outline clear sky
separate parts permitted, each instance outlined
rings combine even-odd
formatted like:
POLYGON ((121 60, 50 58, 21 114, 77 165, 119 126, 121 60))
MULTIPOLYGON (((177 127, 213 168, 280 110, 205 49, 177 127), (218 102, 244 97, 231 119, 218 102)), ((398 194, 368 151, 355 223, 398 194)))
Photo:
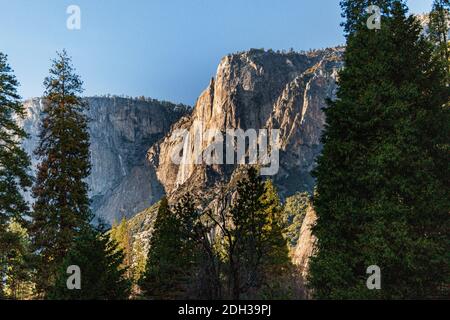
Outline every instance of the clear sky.
MULTIPOLYGON (((226 54, 251 48, 261 48, 307 50, 311 48, 321 48, 343 44, 339 0, 68 0, 0 0, 0 51, 6 53, 21 85, 20 92, 24 98, 39 96, 43 93, 42 83, 56 50, 66 49, 73 58, 74 65, 85 83, 85 95, 118 94, 133 96, 144 96, 192 105, 215 73, 219 60, 226 54), (66 12, 67 7, 73 4, 81 8, 81 30, 67 30, 66 21, 69 16, 66 12)), ((429 11, 433 0, 408 0, 412 12, 419 13, 429 11)))

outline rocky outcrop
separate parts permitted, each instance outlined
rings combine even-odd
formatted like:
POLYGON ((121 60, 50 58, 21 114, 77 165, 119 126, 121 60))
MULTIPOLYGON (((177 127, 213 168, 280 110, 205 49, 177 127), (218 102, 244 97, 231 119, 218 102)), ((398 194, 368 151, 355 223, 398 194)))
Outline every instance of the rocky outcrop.
MULTIPOLYGON (((315 164, 315 158, 321 152, 320 136, 325 121, 322 109, 326 107, 326 98, 333 98, 336 90, 337 71, 342 67, 343 47, 302 53, 280 53, 271 51, 257 50, 228 55, 221 60, 216 75, 198 99, 193 109, 153 100, 102 97, 86 98, 90 106, 88 113, 90 123, 92 173, 88 180, 93 211, 110 222, 123 216, 130 217, 143 210, 159 200, 164 193, 169 195, 194 190, 207 190, 218 181, 228 181, 238 166, 231 165, 195 163, 195 159, 208 148, 217 137, 207 133, 212 130, 224 133, 229 129, 255 130, 266 129, 277 129, 281 133, 277 146, 280 150, 278 173, 271 176, 283 196, 288 196, 297 191, 311 191, 314 183, 310 173, 315 164), (180 139, 175 133, 185 129, 191 139, 179 149, 180 139), (187 164, 173 163, 172 156, 178 153, 187 164), (199 144, 194 138, 200 134, 202 139, 199 144)), ((23 124, 30 137, 23 145, 30 155, 36 146, 42 100, 34 99, 25 103, 28 115, 23 124)), ((33 158, 33 166, 37 165, 37 159, 33 158)))
MULTIPOLYGON (((315 165, 315 159, 321 151, 320 137, 325 121, 323 110, 326 106, 326 99, 335 97, 338 70, 342 67, 343 48, 335 48, 306 53, 278 53, 271 51, 253 50, 224 57, 218 66, 216 75, 199 97, 191 114, 187 114, 175 123, 168 134, 148 150, 147 156, 150 164, 173 204, 182 193, 189 192, 205 206, 214 210, 216 195, 225 191, 217 185, 225 186, 226 193, 233 193, 233 182, 239 175, 239 166, 214 164, 208 166, 203 162, 195 164, 199 155, 209 147, 216 137, 208 135, 208 130, 217 130, 222 133, 229 129, 280 129, 279 150, 279 172, 272 177, 282 195, 286 197, 298 191, 311 191, 314 183, 310 173, 315 165), (173 158, 174 154, 185 160, 180 164, 174 163, 173 158), (185 131, 188 137, 176 134, 185 131), (200 144, 195 138, 201 135, 200 144)), ((313 210, 309 207, 300 231, 300 238, 295 249, 296 261, 306 273, 309 256, 313 249, 314 242, 309 227, 315 218, 313 210)), ((138 242, 148 243, 151 233, 151 223, 147 226, 143 221, 153 222, 157 208, 152 207, 133 218, 129 223, 140 227, 134 228, 133 237, 138 242)))
MULTIPOLYGON (((116 97, 94 97, 85 99, 90 107, 86 114, 90 120, 89 130, 91 142, 91 155, 92 171, 88 181, 94 214, 110 223, 123 216, 130 217, 148 207, 160 199, 165 192, 156 178, 156 174, 153 167, 146 161, 145 156, 148 149, 168 132, 172 124, 189 111, 185 106, 172 104, 149 99, 132 99, 116 97)), ((28 114, 22 125, 30 136, 23 144, 26 151, 32 156, 33 171, 39 161, 33 156, 33 150, 37 147, 41 113, 43 106, 43 100, 37 98, 24 102, 28 114)))
POLYGON ((325 120, 322 109, 326 107, 326 98, 333 98, 337 87, 336 82, 337 72, 342 66, 343 47, 304 53, 276 53, 272 51, 256 50, 225 56, 219 64, 216 75, 198 99, 192 113, 179 120, 165 138, 151 148, 148 153, 148 158, 165 190, 169 195, 186 186, 190 189, 201 188, 212 184, 219 179, 230 177, 236 166, 215 164, 209 165, 196 162, 200 155, 217 141, 217 137, 207 132, 216 131, 224 133, 229 129, 255 130, 266 129, 280 129, 279 150, 279 172, 272 177, 283 195, 287 196, 297 191, 311 190, 314 183, 310 173, 315 164, 315 159, 321 150, 320 138, 325 120), (182 164, 175 164, 172 157, 178 154, 183 160, 182 164), (187 139, 176 132, 187 130, 187 139))
POLYGON ((308 208, 300 230, 300 234, 297 242, 297 246, 294 252, 293 257, 293 263, 298 266, 300 272, 303 279, 306 279, 308 272, 309 266, 309 262, 311 257, 314 253, 316 241, 317 240, 312 234, 311 229, 316 222, 317 217, 315 212, 312 206, 309 206, 308 208))

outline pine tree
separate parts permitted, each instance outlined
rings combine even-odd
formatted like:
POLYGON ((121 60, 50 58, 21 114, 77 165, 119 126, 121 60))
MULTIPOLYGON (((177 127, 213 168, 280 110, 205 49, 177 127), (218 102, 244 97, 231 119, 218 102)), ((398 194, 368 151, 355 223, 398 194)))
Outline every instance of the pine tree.
POLYGON ((114 225, 110 231, 110 235, 111 239, 117 243, 119 249, 123 251, 124 255, 124 267, 128 269, 127 276, 130 280, 133 278, 132 271, 132 256, 131 239, 131 235, 128 228, 128 223, 125 216, 118 225, 114 225))
POLYGON ((21 223, 14 220, 9 225, 5 236, 4 243, 8 245, 10 249, 7 258, 7 268, 5 274, 5 292, 7 297, 17 300, 28 299, 32 297, 34 285, 32 282, 32 271, 30 267, 32 257, 29 238, 26 230, 21 223))
POLYGON ((311 195, 307 192, 299 192, 287 198, 286 199, 283 210, 284 214, 284 219, 286 226, 285 232, 285 236, 288 241, 289 246, 292 251, 296 248, 298 239, 300 234, 301 227, 308 208, 311 204, 311 195))
MULTIPOLYGON (((441 61, 444 65, 447 73, 450 77, 450 48, 448 36, 449 29, 450 15, 450 4, 449 0, 434 0, 433 6, 432 10, 430 14, 429 31, 429 37, 431 42, 435 45, 436 49, 436 54, 441 61)), ((449 78, 447 78, 448 83, 449 82, 449 78)))
POLYGON ((215 224, 208 219, 210 211, 207 209, 203 211, 197 208, 198 199, 194 199, 192 194, 186 193, 178 201, 173 210, 174 213, 181 224, 181 238, 183 242, 184 262, 184 271, 186 286, 186 296, 190 299, 206 299, 210 300, 222 298, 222 285, 220 279, 221 262, 215 250, 215 240, 213 236, 215 224))
POLYGON ((142 240, 138 239, 137 238, 133 244, 133 248, 132 261, 133 259, 132 268, 132 278, 134 283, 138 283, 139 280, 145 272, 147 256, 144 245, 142 240))
POLYGON ((40 159, 36 182, 33 188, 33 195, 35 199, 30 230, 34 250, 38 255, 36 263, 37 277, 37 291, 42 297, 46 294, 54 283, 57 270, 79 233, 91 220, 91 214, 89 206, 88 186, 85 180, 89 175, 91 166, 89 156, 89 136, 87 128, 87 118, 83 112, 87 107, 79 95, 83 91, 82 82, 72 66, 70 57, 64 51, 58 54, 58 58, 54 60, 49 75, 44 81, 45 91, 44 98, 45 104, 40 134, 40 143, 35 153, 40 159))
MULTIPOLYGON (((443 107, 450 99, 444 83, 445 71, 433 62, 431 45, 421 36, 421 27, 414 17, 406 17, 406 7, 399 1, 391 0, 389 4, 390 10, 383 18, 380 30, 369 30, 364 24, 354 24, 354 29, 348 34, 344 68, 340 73, 337 100, 329 103, 326 113, 327 122, 323 136, 324 149, 316 171, 318 193, 315 203, 318 219, 313 231, 318 240, 318 254, 311 260, 309 281, 316 298, 423 298, 442 294, 439 287, 448 282, 449 272, 448 255, 449 233, 449 146, 450 128, 449 109, 443 107), (366 283, 368 276, 365 271, 373 264, 381 268, 381 290, 368 290, 366 283)), ((364 1, 343 2, 343 9, 346 13, 357 3, 361 5, 364 1)), ((347 23, 353 25, 350 18, 347 23)))
POLYGON ((21 147, 21 140, 27 136, 24 130, 18 125, 16 120, 24 117, 25 113, 24 109, 17 91, 18 83, 7 61, 7 56, 0 52, 0 298, 3 294, 3 288, 6 271, 8 267, 7 262, 7 258, 15 247, 11 245, 11 241, 16 242, 21 239, 13 239, 14 234, 8 233, 8 227, 13 220, 24 225, 26 220, 24 219, 28 212, 28 207, 22 196, 21 191, 26 191, 31 184, 30 178, 27 173, 30 163, 29 158, 21 147))
POLYGON ((389 15, 391 11, 393 0, 341 0, 340 4, 343 10, 342 16, 345 20, 342 25, 346 34, 350 34, 362 26, 366 26, 369 15, 366 14, 369 6, 373 5, 380 8, 380 13, 385 17, 389 15))
POLYGON ((273 298, 280 292, 275 292, 274 287, 270 288, 270 282, 286 268, 289 264, 287 243, 283 236, 282 218, 281 214, 282 210, 278 196, 271 182, 263 182, 257 170, 252 167, 245 171, 245 177, 237 183, 236 199, 232 205, 229 214, 231 225, 224 224, 221 228, 224 234, 226 258, 228 264, 227 275, 229 282, 230 296, 234 299, 261 297, 265 295, 273 298))
POLYGON ((263 229, 263 238, 261 244, 263 248, 263 257, 262 261, 263 269, 263 278, 261 290, 258 294, 258 298, 271 299, 288 299, 293 297, 293 279, 290 274, 295 272, 290 260, 288 246, 287 242, 283 235, 285 230, 285 226, 283 216, 283 209, 276 189, 271 180, 265 181, 265 191, 260 200, 264 208, 265 222, 263 229))
POLYGON ((123 300, 128 298, 130 293, 131 283, 126 275, 127 269, 124 265, 124 254, 115 241, 111 240, 103 225, 101 225, 96 228, 89 226, 80 232, 59 269, 55 283, 48 296, 50 299, 63 300, 123 300), (81 289, 68 289, 66 284, 68 277, 67 268, 72 265, 80 266, 81 276, 81 289))
MULTIPOLYGON (((139 284, 146 297, 154 299, 173 299, 188 298, 187 294, 189 287, 189 280, 191 273, 191 244, 185 234, 181 220, 177 214, 170 210, 167 198, 163 198, 160 204, 150 245, 145 272, 139 284)), ((176 210, 183 210, 180 205, 176 210)))

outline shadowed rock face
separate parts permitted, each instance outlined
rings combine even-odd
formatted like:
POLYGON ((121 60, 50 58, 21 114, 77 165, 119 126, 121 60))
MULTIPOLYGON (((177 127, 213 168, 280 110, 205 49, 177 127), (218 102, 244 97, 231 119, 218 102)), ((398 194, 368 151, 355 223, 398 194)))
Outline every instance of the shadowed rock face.
POLYGON ((322 109, 326 107, 326 98, 333 98, 337 87, 336 82, 337 72, 342 66, 343 47, 318 51, 306 54, 294 53, 276 53, 272 51, 254 50, 224 57, 218 67, 216 76, 198 99, 193 111, 178 121, 167 136, 149 150, 148 159, 155 169, 157 177, 169 195, 181 189, 203 188, 213 183, 218 179, 229 178, 235 167, 222 165, 205 166, 192 164, 198 155, 197 145, 187 143, 181 152, 188 164, 175 165, 170 156, 180 151, 175 148, 182 138, 174 140, 174 131, 184 129, 189 132, 190 141, 194 141, 199 130, 203 133, 203 140, 200 149, 204 151, 213 140, 205 133, 212 129, 224 132, 228 129, 280 129, 280 171, 272 177, 284 197, 298 191, 311 190, 314 183, 310 173, 315 165, 315 159, 321 150, 320 137, 325 121, 322 109))
MULTIPOLYGON (((164 192, 156 177, 154 170, 145 160, 146 151, 170 130, 170 126, 188 111, 185 107, 153 100, 140 100, 115 97, 111 98, 86 98, 90 108, 87 113, 90 120, 89 129, 91 144, 90 150, 91 154, 92 172, 87 181, 90 187, 90 196, 92 200, 92 207, 95 214, 110 223, 123 216, 130 217, 148 207, 160 199, 164 192)), ((41 113, 43 106, 43 99, 33 99, 25 102, 27 117, 22 123, 30 138, 22 143, 26 151, 32 156, 33 170, 35 170, 38 161, 32 154, 37 145, 41 113)))

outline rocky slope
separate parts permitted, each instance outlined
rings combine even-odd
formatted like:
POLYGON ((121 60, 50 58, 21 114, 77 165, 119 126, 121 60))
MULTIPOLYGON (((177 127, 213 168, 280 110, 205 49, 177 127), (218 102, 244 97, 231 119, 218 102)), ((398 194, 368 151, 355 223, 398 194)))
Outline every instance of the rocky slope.
MULTIPOLYGON (((148 207, 160 199, 164 192, 156 177, 155 171, 146 161, 145 156, 148 149, 168 132, 171 126, 175 122, 189 110, 184 106, 164 103, 149 99, 132 99, 116 97, 94 97, 86 98, 90 108, 86 115, 90 118, 91 153, 92 173, 88 180, 94 213, 110 223, 123 216, 130 217, 148 207)), ((37 145, 40 119, 43 106, 43 100, 37 98, 24 102, 28 114, 22 125, 31 137, 23 143, 25 150, 32 156, 33 168, 36 168, 37 160, 32 154, 37 145)))
POLYGON ((342 67, 343 47, 304 53, 276 53, 272 51, 253 50, 224 57, 218 66, 216 75, 198 99, 192 113, 179 120, 165 138, 151 148, 148 153, 148 158, 165 190, 169 195, 182 189, 204 188, 218 180, 229 177, 235 168, 235 165, 206 165, 202 163, 194 164, 200 153, 208 149, 217 137, 208 133, 214 129, 223 133, 229 129, 255 130, 266 129, 280 129, 279 150, 279 172, 272 177, 283 195, 287 196, 297 191, 311 190, 314 183, 310 173, 315 164, 315 159, 321 150, 320 137, 325 118, 322 109, 326 107, 326 98, 333 98, 336 90, 337 71, 342 67), (185 164, 175 164, 172 157, 179 153, 185 164), (176 135, 182 130, 186 130, 188 139, 176 135), (183 148, 178 147, 184 142, 183 148))
MULTIPOLYGON (((253 50, 225 56, 218 66, 216 75, 198 99, 194 108, 190 111, 186 107, 151 100, 97 97, 87 98, 90 108, 88 115, 90 119, 92 173, 88 180, 94 213, 110 222, 123 216, 131 217, 159 200, 165 192, 170 196, 193 190, 206 190, 218 181, 227 181, 235 170, 237 165, 175 164, 172 160, 173 153, 179 153, 188 163, 193 161, 199 153, 208 148, 215 137, 208 136, 208 130, 214 129, 223 132, 229 129, 280 129, 279 150, 279 171, 272 177, 284 197, 298 191, 311 190, 314 184, 310 172, 321 149, 320 136, 324 121, 322 109, 326 107, 325 98, 333 98, 335 93, 337 72, 342 66, 343 47, 305 53, 253 50), (185 129, 190 138, 200 134, 204 140, 198 145, 192 139, 179 150, 179 139, 173 139, 179 129, 185 129)), ((25 102, 28 114, 23 124, 30 137, 23 145, 31 155, 36 146, 42 99, 33 99, 25 102)), ((38 162, 33 158, 34 165, 38 162)))
MULTIPOLYGON (((312 191, 314 181, 310 174, 315 165, 315 159, 321 150, 320 136, 325 120, 322 110, 326 105, 326 98, 334 98, 337 87, 336 83, 338 71, 342 66, 343 48, 335 48, 306 53, 276 53, 272 51, 253 50, 224 57, 218 67, 216 75, 198 99, 192 112, 184 116, 174 124, 166 136, 150 148, 147 156, 150 164, 172 203, 182 194, 189 191, 205 206, 215 208, 215 195, 224 191, 218 185, 225 186, 227 190, 233 190, 233 177, 237 176, 239 165, 207 165, 203 163, 193 164, 200 153, 208 148, 213 141, 207 131, 214 129, 224 132, 228 129, 280 129, 280 137, 278 145, 280 149, 279 160, 280 169, 276 175, 271 176, 283 196, 287 197, 298 191, 312 191), (177 164, 173 162, 173 155, 178 155, 185 160, 185 164, 177 164), (178 136, 177 132, 186 130, 188 139, 178 136), (201 143, 196 142, 194 138, 198 135, 202 136, 201 143)), ((157 209, 156 205, 140 213, 130 220, 131 232, 134 239, 133 249, 136 245, 143 246, 147 250, 152 231, 157 209)), ((305 271, 312 250, 313 244, 309 228, 314 221, 313 212, 309 209, 300 231, 300 237, 294 254, 296 263, 305 271)))

